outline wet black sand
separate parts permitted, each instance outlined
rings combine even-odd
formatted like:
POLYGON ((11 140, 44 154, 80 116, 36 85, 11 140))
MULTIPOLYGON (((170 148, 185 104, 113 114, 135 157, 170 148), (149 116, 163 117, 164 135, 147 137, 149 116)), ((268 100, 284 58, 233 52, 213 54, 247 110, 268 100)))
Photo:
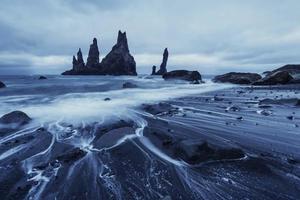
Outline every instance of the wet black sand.
POLYGON ((104 125, 97 123, 84 125, 75 127, 69 124, 45 124, 43 128, 35 127, 3 134, 0 139, 0 199, 166 199, 300 199, 300 106, 296 105, 300 95, 300 89, 294 86, 289 88, 283 87, 238 87, 181 98, 153 105, 145 105, 135 111, 136 116, 131 119, 116 119, 113 123, 104 125))

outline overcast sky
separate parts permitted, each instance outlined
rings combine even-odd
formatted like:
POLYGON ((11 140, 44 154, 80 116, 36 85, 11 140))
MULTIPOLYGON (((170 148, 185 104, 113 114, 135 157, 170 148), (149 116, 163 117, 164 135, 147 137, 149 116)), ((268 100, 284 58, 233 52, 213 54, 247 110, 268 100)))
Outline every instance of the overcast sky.
POLYGON ((71 67, 72 55, 76 53, 78 48, 82 48, 85 60, 88 49, 93 37, 98 38, 101 58, 107 54, 116 41, 117 33, 119 29, 127 32, 130 50, 136 60, 138 73, 150 73, 152 65, 160 65, 164 48, 168 46, 170 55, 168 66, 169 70, 182 68, 195 69, 207 74, 221 73, 229 71, 256 71, 261 72, 265 70, 275 68, 287 63, 300 63, 300 0, 251 0, 247 1, 239 0, 120 0, 1 0, 0 13, 0 74, 48 74, 59 73, 71 67))

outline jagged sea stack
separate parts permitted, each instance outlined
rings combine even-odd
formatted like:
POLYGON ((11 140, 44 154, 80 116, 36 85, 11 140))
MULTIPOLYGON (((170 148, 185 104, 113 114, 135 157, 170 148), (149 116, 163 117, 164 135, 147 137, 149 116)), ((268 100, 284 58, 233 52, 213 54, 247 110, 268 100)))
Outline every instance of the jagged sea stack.
POLYGON ((118 34, 117 44, 114 45, 112 49, 106 57, 102 60, 101 65, 101 70, 102 70, 104 74, 111 75, 137 75, 136 68, 136 63, 133 57, 130 53, 128 46, 127 38, 126 36, 126 32, 122 33, 120 30, 118 34))
POLYGON ((156 73, 156 67, 155 64, 152 68, 152 72, 151 75, 155 75, 156 73))
POLYGON ((85 65, 82 54, 80 47, 77 53, 77 60, 75 56, 73 56, 73 70, 76 71, 80 71, 84 70, 85 65))
POLYGON ((166 73, 167 73, 167 69, 166 66, 167 68, 168 54, 169 56, 168 50, 166 47, 163 54, 163 59, 161 65, 160 64, 160 69, 154 74, 158 75, 162 75, 166 73))
POLYGON ((86 66, 88 67, 95 68, 99 67, 99 53, 100 55, 97 43, 97 39, 95 38, 94 37, 93 42, 90 46, 89 52, 87 60, 87 62, 86 66))

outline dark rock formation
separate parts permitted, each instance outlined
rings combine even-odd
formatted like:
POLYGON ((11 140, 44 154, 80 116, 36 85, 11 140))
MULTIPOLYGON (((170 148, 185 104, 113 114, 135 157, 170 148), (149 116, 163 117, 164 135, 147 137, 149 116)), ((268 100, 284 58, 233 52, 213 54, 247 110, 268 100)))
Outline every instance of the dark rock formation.
POLYGON ((229 146, 219 146, 210 144, 205 141, 206 140, 184 140, 178 143, 176 147, 175 148, 175 154, 187 162, 191 164, 194 164, 210 160, 235 159, 237 159, 241 158, 245 156, 244 152, 240 149, 236 147, 228 145, 229 146))
POLYGON ((101 63, 101 67, 103 72, 103 74, 114 75, 137 75, 136 68, 136 64, 134 59, 132 55, 130 54, 127 41, 126 32, 122 33, 120 30, 118 34, 117 44, 113 46, 112 50, 109 53, 102 61, 101 63))
POLYGON ((77 160, 78 160, 83 157, 88 153, 79 148, 75 148, 65 153, 58 156, 57 159, 58 161, 66 163, 75 162, 77 160))
POLYGON ((253 83, 253 85, 270 85, 285 84, 289 84, 289 82, 293 80, 293 77, 288 73, 290 72, 284 71, 280 71, 276 72, 271 74, 272 75, 267 76, 264 78, 253 83))
POLYGON ((138 86, 137 85, 130 82, 125 82, 127 83, 124 83, 122 87, 125 88, 137 88, 138 86))
POLYGON ((216 82, 226 83, 239 84, 250 84, 261 79, 262 78, 259 74, 255 73, 243 73, 231 72, 229 73, 228 73, 214 77, 213 81, 216 82))
POLYGON ((169 56, 168 50, 166 47, 163 54, 163 59, 161 65, 160 64, 160 69, 154 74, 158 75, 162 75, 166 73, 167 73, 167 69, 166 66, 167 68, 168 54, 169 56))
POLYGON ((87 60, 87 62, 86 66, 91 68, 95 68, 99 67, 99 51, 97 43, 97 39, 95 38, 94 37, 93 42, 90 46, 89 52, 87 60))
POLYGON ((31 118, 25 113, 21 111, 14 111, 12 112, 11 112, 2 116, 0 119, 0 123, 5 124, 13 124, 24 125, 30 122, 31 120, 31 118))
POLYGON ((142 106, 143 110, 153 115, 159 115, 168 114, 178 113, 178 108, 172 106, 171 104, 162 102, 161 103, 155 104, 150 104, 152 105, 146 104, 142 106))
POLYGON ((0 80, 0 88, 5 88, 7 86, 2 82, 0 80))
POLYGON ((73 56, 73 63, 72 61, 73 66, 73 70, 76 71, 80 71, 84 70, 85 66, 85 65, 82 54, 80 47, 77 53, 77 60, 75 56, 73 56))
POLYGON ((151 75, 155 75, 156 73, 156 67, 155 64, 152 68, 152 72, 151 75))
POLYGON ((300 74, 300 64, 289 64, 287 65, 286 65, 277 69, 273 70, 272 73, 275 73, 281 71, 285 71, 290 73, 291 75, 296 74, 300 74))
POLYGON ((40 76, 38 79, 40 80, 44 80, 48 78, 44 76, 40 76))
POLYGON ((99 63, 99 52, 96 38, 94 38, 93 42, 90 46, 86 67, 83 60, 82 54, 80 48, 77 54, 77 58, 73 55, 73 69, 67 71, 61 74, 64 75, 137 75, 136 68, 136 64, 134 59, 132 55, 130 54, 127 41, 126 32, 123 33, 119 31, 117 43, 112 49, 110 53, 103 59, 101 63, 99 63))
POLYGON ((202 78, 200 73, 197 71, 180 70, 173 70, 175 71, 168 72, 163 75, 163 77, 165 80, 172 79, 177 79, 189 81, 194 82, 194 81, 198 81, 202 82, 202 78))

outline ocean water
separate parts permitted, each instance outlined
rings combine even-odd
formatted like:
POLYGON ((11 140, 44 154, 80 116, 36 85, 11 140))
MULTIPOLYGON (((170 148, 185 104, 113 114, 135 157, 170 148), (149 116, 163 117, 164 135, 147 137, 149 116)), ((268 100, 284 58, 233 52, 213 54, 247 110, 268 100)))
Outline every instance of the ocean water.
POLYGON ((0 78, 7 86, 7 88, 0 90, 0 115, 16 110, 20 110, 25 112, 31 117, 41 123, 58 120, 64 120, 70 123, 77 123, 83 121, 101 121, 105 118, 113 118, 114 116, 125 117, 130 115, 130 110, 137 108, 142 104, 155 103, 176 98, 225 88, 230 86, 213 83, 207 79, 205 84, 195 85, 182 81, 164 81, 161 77, 141 76, 135 77, 89 76, 50 76, 45 80, 38 80, 38 77, 32 76, 0 76, 0 78), (139 86, 138 88, 130 89, 123 89, 121 85, 126 82, 131 82, 139 86), (104 101, 105 98, 110 98, 110 101, 104 101))

